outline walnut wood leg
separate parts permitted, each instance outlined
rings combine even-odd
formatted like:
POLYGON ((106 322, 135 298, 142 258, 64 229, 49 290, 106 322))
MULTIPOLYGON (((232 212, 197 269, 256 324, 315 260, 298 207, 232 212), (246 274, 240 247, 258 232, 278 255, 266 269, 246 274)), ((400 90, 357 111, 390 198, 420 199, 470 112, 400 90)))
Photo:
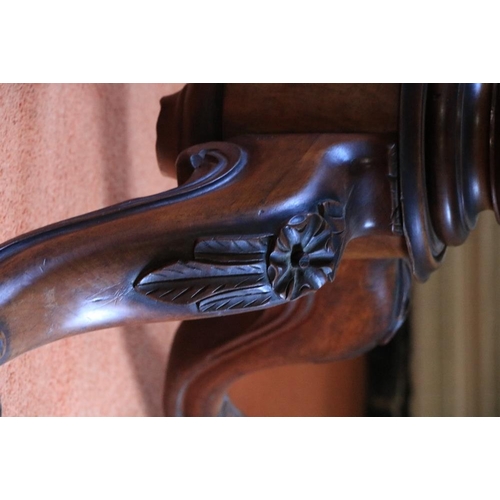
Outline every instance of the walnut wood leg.
POLYGON ((408 266, 401 259, 381 260, 354 260, 344 261, 338 272, 336 280, 316 293, 268 310, 242 315, 183 322, 178 331, 171 352, 165 387, 165 413, 170 416, 237 416, 241 413, 231 403, 227 395, 228 388, 237 379, 249 373, 276 366, 307 362, 329 362, 356 356, 377 345, 388 341, 404 319, 411 279, 408 266))
POLYGON ((245 136, 226 142, 197 145, 184 151, 177 160, 181 187, 165 193, 127 202, 38 230, 0 246, 0 365, 28 350, 67 336, 113 326, 241 313, 279 305, 313 292, 333 280, 342 255, 352 249, 370 257, 383 255, 405 256, 401 235, 393 231, 394 210, 398 203, 391 191, 393 184, 389 176, 394 166, 394 136, 316 134, 272 137, 245 136))
POLYGON ((67 336, 119 325, 205 318, 181 327, 172 352, 166 395, 167 414, 210 415, 234 411, 224 403, 228 383, 248 372, 279 364, 340 359, 364 351, 391 333, 400 320, 409 285, 405 261, 410 262, 414 276, 424 281, 439 264, 448 245, 461 244, 473 228, 480 212, 493 209, 500 221, 499 87, 492 84, 406 84, 400 85, 189 86, 164 100, 158 127, 157 151, 161 169, 170 173, 175 168, 180 187, 169 192, 127 202, 43 228, 0 245, 0 365, 29 350, 67 336), (333 282, 340 266, 339 279, 333 282))

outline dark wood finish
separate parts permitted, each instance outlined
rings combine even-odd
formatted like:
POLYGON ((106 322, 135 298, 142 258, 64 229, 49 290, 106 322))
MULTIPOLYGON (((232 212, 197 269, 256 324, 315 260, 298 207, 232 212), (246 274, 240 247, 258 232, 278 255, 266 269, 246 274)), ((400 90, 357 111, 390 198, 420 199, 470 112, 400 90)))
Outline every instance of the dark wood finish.
POLYGON ((185 86, 178 94, 161 98, 161 110, 157 123, 157 140, 156 149, 159 167, 167 176, 176 177, 176 170, 175 166, 177 157, 182 151, 197 144, 212 141, 222 140, 222 98, 224 88, 223 84, 199 84, 185 86))
POLYGON ((442 259, 446 246, 463 242, 483 209, 498 209, 498 88, 493 84, 247 85, 199 84, 186 86, 181 93, 163 99, 158 125, 157 155, 162 172, 178 177, 179 187, 166 193, 130 201, 44 228, 7 242, 0 247, 0 364, 36 347, 67 336, 113 326, 149 322, 202 319, 181 325, 172 351, 165 395, 166 412, 171 415, 238 414, 225 395, 229 384, 248 372, 276 365, 346 358, 365 351, 394 331, 403 318, 410 284, 407 268, 424 281, 442 259))
POLYGON ((343 252, 351 240, 363 237, 365 257, 371 256, 370 237, 375 237, 375 251, 383 240, 384 250, 394 247, 394 256, 399 257, 401 236, 394 233, 395 202, 387 177, 393 169, 393 136, 308 134, 298 136, 246 136, 222 143, 209 143, 184 150, 178 161, 179 175, 190 180, 175 190, 147 198, 131 201, 55 225, 6 243, 0 250, 0 270, 3 280, 0 286, 2 330, 5 336, 2 363, 32 348, 69 335, 118 325, 220 315, 277 305, 315 290, 332 279, 343 252), (282 151, 278 165, 273 154, 282 151))
POLYGON ((405 316, 411 279, 408 267, 402 260, 344 260, 336 280, 316 293, 265 311, 221 318, 184 322, 178 330, 172 349, 166 380, 165 405, 167 416, 231 416, 241 414, 230 402, 227 391, 231 383, 248 373, 270 367, 303 362, 328 362, 358 355, 382 343, 388 342, 405 316))
POLYGON ((415 276, 423 281, 439 266, 447 245, 457 245, 463 243, 474 226, 481 211, 495 209, 498 197, 496 180, 498 176, 497 105, 497 86, 492 84, 416 84, 402 86, 399 142, 401 187, 403 202, 404 225, 412 264, 415 276))
POLYGON ((225 84, 223 88, 224 101, 222 128, 222 138, 228 138, 244 134, 313 133, 394 133, 398 131, 400 84, 225 84))
POLYGON ((332 133, 397 133, 399 126, 399 112, 400 84, 189 84, 180 92, 162 99, 157 128, 157 155, 160 168, 165 174, 176 177, 176 157, 186 148, 203 142, 225 140, 241 135, 251 134, 332 133))

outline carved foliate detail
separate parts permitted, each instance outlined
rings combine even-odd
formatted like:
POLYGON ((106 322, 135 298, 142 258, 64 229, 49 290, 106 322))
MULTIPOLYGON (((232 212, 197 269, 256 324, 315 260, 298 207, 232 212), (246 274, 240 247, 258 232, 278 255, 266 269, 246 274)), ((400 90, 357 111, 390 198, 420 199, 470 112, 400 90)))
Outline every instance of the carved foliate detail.
POLYGON ((196 243, 194 250, 194 260, 187 262, 178 261, 144 276, 135 286, 138 291, 156 300, 182 305, 195 304, 200 312, 212 312, 261 307, 273 302, 278 303, 288 300, 293 300, 307 293, 317 290, 326 283, 334 279, 336 268, 344 246, 345 215, 343 205, 332 199, 320 204, 317 211, 292 217, 275 238, 265 235, 244 237, 238 236, 224 236, 200 239, 196 243))
POLYGON ((160 301, 181 304, 195 304, 202 313, 261 306, 276 298, 268 281, 265 257, 268 246, 268 236, 257 236, 248 238, 236 237, 216 237, 198 240, 194 249, 195 260, 188 262, 175 262, 145 276, 136 286, 139 291, 160 301))
POLYGON ((268 273, 274 290, 284 299, 293 300, 307 293, 317 290, 329 281, 333 281, 338 262, 343 246, 342 234, 345 226, 345 220, 342 206, 334 201, 328 201, 319 206, 319 213, 311 213, 293 217, 281 230, 269 258, 269 268, 268 273))
POLYGON ((194 253, 197 260, 231 262, 263 262, 267 250, 269 237, 265 236, 260 237, 242 238, 233 238, 215 237, 208 239, 199 240, 196 245, 194 253))

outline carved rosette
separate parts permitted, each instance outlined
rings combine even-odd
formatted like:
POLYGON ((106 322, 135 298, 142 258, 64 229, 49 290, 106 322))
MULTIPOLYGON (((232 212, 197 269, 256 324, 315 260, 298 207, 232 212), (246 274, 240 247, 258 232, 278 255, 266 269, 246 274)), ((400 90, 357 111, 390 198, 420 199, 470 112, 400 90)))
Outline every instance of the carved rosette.
POLYGON ((136 290, 158 301, 182 305, 195 304, 200 312, 213 313, 232 310, 261 307, 296 299, 303 295, 314 291, 333 279, 344 245, 344 229, 345 225, 344 208, 339 202, 330 200, 319 205, 318 211, 295 216, 282 228, 276 237, 267 235, 243 236, 219 236, 197 240, 194 250, 194 260, 174 262, 142 277, 135 285, 136 290))
POLYGON ((319 213, 311 213, 293 217, 281 230, 269 258, 268 274, 274 290, 282 299, 293 300, 307 293, 317 290, 329 281, 333 281, 336 269, 343 246, 343 240, 341 235, 344 230, 344 220, 342 207, 334 202, 326 202, 320 206, 319 213))

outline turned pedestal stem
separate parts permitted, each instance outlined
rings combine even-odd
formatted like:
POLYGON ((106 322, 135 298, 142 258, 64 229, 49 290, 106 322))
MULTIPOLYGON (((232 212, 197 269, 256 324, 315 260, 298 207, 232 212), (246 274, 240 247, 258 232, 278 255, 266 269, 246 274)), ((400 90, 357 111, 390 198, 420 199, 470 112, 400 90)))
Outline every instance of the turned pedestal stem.
POLYGON ((425 280, 439 264, 448 245, 456 246, 462 244, 476 224, 478 215, 481 211, 493 209, 499 219, 498 203, 499 183, 498 150, 497 87, 493 84, 404 84, 401 93, 399 160, 404 228, 414 273, 418 279, 425 280))

